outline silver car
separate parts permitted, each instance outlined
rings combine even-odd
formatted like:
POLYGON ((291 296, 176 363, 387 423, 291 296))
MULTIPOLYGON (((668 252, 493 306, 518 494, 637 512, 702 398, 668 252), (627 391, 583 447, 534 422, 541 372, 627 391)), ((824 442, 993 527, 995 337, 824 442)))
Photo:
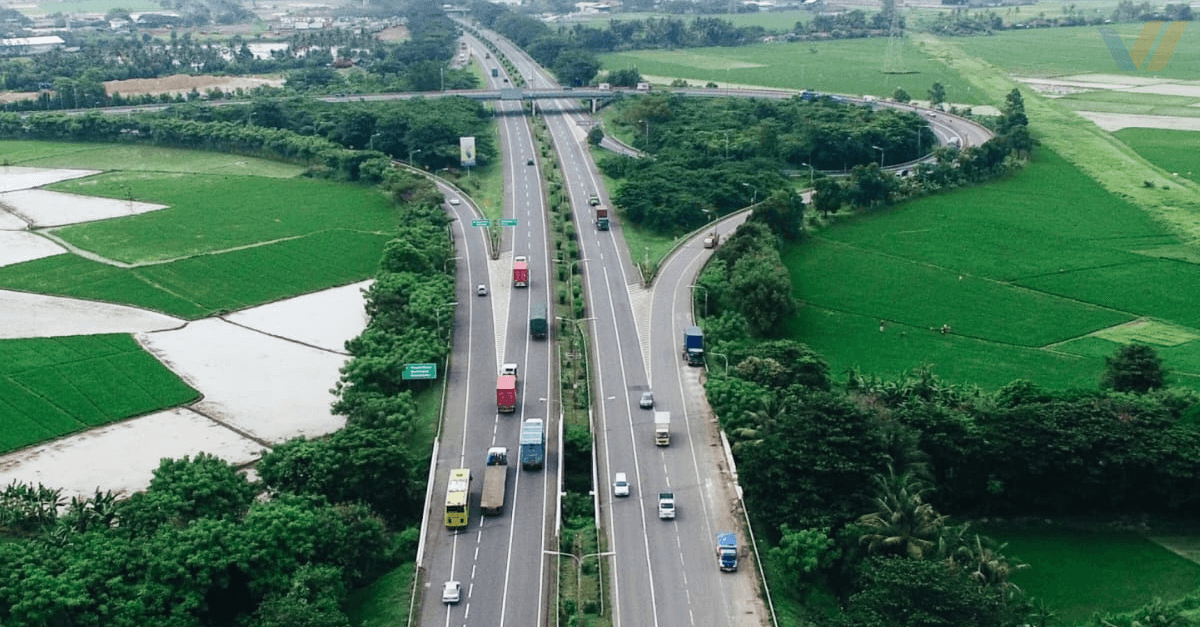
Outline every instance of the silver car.
POLYGON ((639 406, 644 409, 652 409, 654 406, 654 397, 652 391, 649 390, 642 393, 639 403, 639 406))

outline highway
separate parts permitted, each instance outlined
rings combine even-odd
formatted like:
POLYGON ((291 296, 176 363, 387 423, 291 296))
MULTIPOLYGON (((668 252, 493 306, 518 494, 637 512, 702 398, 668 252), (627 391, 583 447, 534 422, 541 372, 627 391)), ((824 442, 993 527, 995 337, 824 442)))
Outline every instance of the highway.
MULTIPOLYGON (((446 205, 455 219, 451 226, 456 244, 458 275, 452 352, 442 438, 439 445, 421 567, 424 579, 419 625, 531 626, 547 624, 550 568, 543 556, 545 538, 553 534, 553 517, 557 503, 557 413, 549 399, 554 373, 550 341, 530 339, 528 322, 531 302, 549 303, 549 242, 540 165, 526 166, 528 159, 538 159, 526 117, 519 115, 496 115, 505 156, 505 217, 518 219, 517 227, 504 228, 498 259, 489 260, 485 229, 470 224, 481 217, 458 191, 443 185, 443 194, 460 202, 446 205), (507 501, 502 515, 483 518, 479 509, 487 448, 505 445, 509 450, 507 501), (470 467, 473 477, 470 523, 464 531, 451 531, 442 524, 449 468, 470 467), (528 418, 547 419, 547 465, 538 471, 520 469, 518 443, 521 420, 528 418), (497 413, 495 386, 501 363, 518 363, 520 375, 515 413, 497 413), (514 254, 529 256, 531 284, 526 288, 513 288, 511 269, 514 254), (463 598, 458 604, 442 605, 441 585, 450 579, 462 582, 463 598), (488 285, 488 297, 476 296, 478 284, 488 285)), ((521 102, 498 102, 497 109, 520 112, 521 102)), ((475 41, 479 58, 485 54, 475 41)))
MULTIPOLYGON (((592 121, 581 112, 577 101, 536 100, 550 132, 578 229, 587 313, 579 325, 591 338, 591 359, 600 514, 608 539, 604 568, 609 575, 612 620, 615 626, 677 627, 770 624, 747 545, 737 487, 702 387, 703 368, 689 367, 680 357, 682 327, 692 324, 691 299, 694 280, 712 250, 702 248, 697 237, 682 244, 663 262, 652 290, 645 288, 615 219, 609 232, 594 229, 588 197, 595 192, 612 207, 585 141, 592 121), (717 531, 737 530, 742 559, 737 573, 720 573, 713 553, 717 531), (652 412, 638 407, 640 392, 653 388, 658 408, 672 413, 672 445, 654 446, 652 412), (674 520, 657 519, 657 492, 674 491, 679 513, 674 520), (613 497, 611 481, 615 472, 627 472, 633 486, 629 498, 613 497)), ((528 339, 529 302, 550 302, 546 278, 552 266, 540 166, 519 101, 496 102, 505 165, 505 216, 519 219, 518 227, 505 230, 497 261, 487 261, 483 230, 469 226, 476 215, 465 200, 451 208, 459 257, 458 303, 444 434, 463 434, 440 442, 423 566, 426 581, 419 625, 555 625, 549 582, 555 558, 544 553, 553 532, 559 424, 552 379, 555 367, 548 343, 528 339), (477 506, 482 483, 484 451, 494 444, 510 448, 509 503, 502 517, 482 519, 477 506), (450 533, 440 524, 447 469, 461 465, 471 467, 475 478, 471 524, 465 532, 450 533), (541 473, 521 472, 516 460, 518 421, 529 416, 548 419, 547 466, 541 473), (493 388, 501 362, 519 362, 522 385, 516 414, 496 414, 493 388), (529 289, 512 289, 509 275, 513 253, 529 256, 532 280, 529 289), (441 583, 449 579, 463 581, 464 600, 457 605, 440 605, 441 583), (490 285, 488 298, 473 296, 478 283, 490 285)), ((941 142, 969 146, 984 142, 991 134, 977 124, 944 114, 895 104, 924 114, 941 142)), ((494 33, 482 32, 511 60, 533 90, 553 94, 557 87, 528 56, 494 33)), ((749 215, 744 212, 711 225, 725 238, 749 215)), ((784 97, 778 90, 737 90, 739 96, 784 97)), ((467 35, 476 56, 483 59, 483 44, 467 35)), ((712 353, 708 367, 719 367, 712 353)), ((492 60, 484 67, 504 67, 492 60)))

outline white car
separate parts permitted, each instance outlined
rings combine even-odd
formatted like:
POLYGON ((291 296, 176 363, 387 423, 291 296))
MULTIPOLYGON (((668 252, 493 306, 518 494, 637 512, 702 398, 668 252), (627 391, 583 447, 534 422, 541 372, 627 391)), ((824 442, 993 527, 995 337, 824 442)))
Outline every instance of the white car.
POLYGON ((518 256, 514 256, 514 262, 526 262, 527 264, 527 257, 522 255, 518 256))
POLYGON ((461 584, 457 581, 447 581, 444 585, 442 595, 442 602, 448 604, 458 603, 461 599, 461 584))
POLYGON ((477 287, 477 292, 478 296, 487 296, 488 292, 487 286, 484 284, 479 284, 477 287))
POLYGON ((448 202, 452 205, 456 206, 461 204, 461 201, 457 198, 450 198, 448 202))
POLYGON ((618 497, 628 497, 630 494, 630 485, 627 479, 626 473, 622 472, 616 472, 614 479, 614 495, 618 497))

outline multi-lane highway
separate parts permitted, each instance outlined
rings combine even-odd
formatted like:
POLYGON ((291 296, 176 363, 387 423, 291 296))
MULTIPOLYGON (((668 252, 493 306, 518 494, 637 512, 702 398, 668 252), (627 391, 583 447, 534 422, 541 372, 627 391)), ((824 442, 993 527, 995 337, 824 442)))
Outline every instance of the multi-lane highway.
MULTIPOLYGON (((588 197, 594 193, 610 204, 585 141, 591 122, 573 101, 539 100, 577 223, 588 318, 584 324, 591 336, 596 455, 601 481, 598 502, 608 541, 604 567, 609 574, 614 626, 752 625, 769 623, 746 549, 738 573, 720 573, 713 552, 717 531, 736 530, 743 548, 747 542, 734 480, 701 384, 702 368, 689 367, 680 357, 681 329, 691 323, 692 283, 711 250, 687 242, 663 262, 653 290, 644 289, 641 276, 624 245, 618 220, 608 232, 593 229, 588 197), (641 392, 653 388, 658 408, 672 413, 672 445, 654 446, 652 412, 637 406, 641 392), (655 504, 658 491, 674 491, 679 515, 674 520, 659 520, 655 504), (633 486, 629 498, 613 498, 611 479, 616 472, 627 473, 633 486)), ((551 561, 547 556, 556 496, 558 414, 551 377, 555 367, 548 343, 528 338, 529 303, 550 303, 547 278, 551 265, 540 164, 524 116, 497 115, 505 161, 505 216, 518 218, 518 227, 506 230, 496 261, 487 261, 484 232, 469 225, 479 215, 465 202, 451 206, 458 249, 459 292, 446 418, 437 464, 423 568, 426 584, 420 619, 421 625, 552 625, 549 592, 551 561), (509 500, 503 516, 482 519, 478 513, 485 450, 497 444, 510 447, 509 500), (471 467, 476 480, 471 525, 463 532, 449 532, 439 523, 449 467, 471 467), (519 420, 532 417, 548 419, 547 468, 539 473, 521 471, 516 461, 519 420), (501 362, 518 362, 522 374, 516 414, 496 414, 494 383, 501 362), (532 280, 528 289, 512 289, 510 271, 513 254, 529 256, 532 280), (457 606, 440 605, 441 582, 451 579, 463 582, 464 598, 457 606), (490 285, 488 298, 474 296, 476 284, 490 285)), ((979 144, 991 136, 980 126, 952 116, 922 110, 942 143, 979 144)), ((532 88, 549 92, 557 87, 527 55, 496 34, 484 31, 532 88)), ((745 218, 745 214, 724 219, 712 226, 726 238, 745 218)), ((497 112, 517 112, 521 102, 499 101, 497 112)), ((781 97, 780 91, 741 92, 742 96, 781 97)), ((484 58, 483 44, 468 35, 477 57, 484 58)), ((494 59, 484 65, 505 69, 494 59)))
MULTIPOLYGON (((457 307, 453 306, 455 327, 443 431, 437 455, 422 566, 425 583, 419 625, 529 626, 546 624, 549 570, 543 557, 544 539, 551 534, 557 495, 558 458, 548 454, 543 470, 523 471, 518 459, 519 424, 526 418, 545 418, 549 427, 547 451, 556 450, 558 420, 550 395, 553 371, 550 342, 529 337, 530 303, 549 303, 549 243, 541 173, 527 119, 520 115, 497 115, 505 156, 505 217, 518 220, 517 228, 505 228, 496 260, 489 259, 485 229, 471 226, 473 220, 481 217, 457 191, 443 186, 446 197, 460 202, 447 205, 455 219, 452 226, 457 252, 457 307), (487 448, 505 445, 509 450, 507 501, 502 515, 484 518, 479 511, 487 448), (473 479, 470 523, 463 531, 451 531, 442 523, 449 468, 471 468, 473 479), (513 413, 498 413, 495 389, 501 363, 518 363, 517 410, 513 413), (531 267, 529 287, 513 288, 511 271, 514 254, 527 256, 531 267), (441 585, 450 579, 462 582, 462 601, 452 605, 441 604, 441 585), (477 296, 476 285, 488 285, 488 296, 477 296)), ((500 102, 497 111, 520 111, 520 102, 500 102)))

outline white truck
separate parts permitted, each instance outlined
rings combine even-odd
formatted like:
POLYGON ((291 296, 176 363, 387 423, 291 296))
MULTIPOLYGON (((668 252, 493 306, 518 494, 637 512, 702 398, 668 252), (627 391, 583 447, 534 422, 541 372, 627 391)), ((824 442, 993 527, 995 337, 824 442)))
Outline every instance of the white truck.
POLYGON ((654 437, 656 446, 668 446, 670 443, 670 413, 666 411, 656 411, 654 414, 654 437))
POLYGON ((675 500, 672 492, 660 492, 658 503, 658 517, 661 519, 672 519, 676 518, 675 500))

